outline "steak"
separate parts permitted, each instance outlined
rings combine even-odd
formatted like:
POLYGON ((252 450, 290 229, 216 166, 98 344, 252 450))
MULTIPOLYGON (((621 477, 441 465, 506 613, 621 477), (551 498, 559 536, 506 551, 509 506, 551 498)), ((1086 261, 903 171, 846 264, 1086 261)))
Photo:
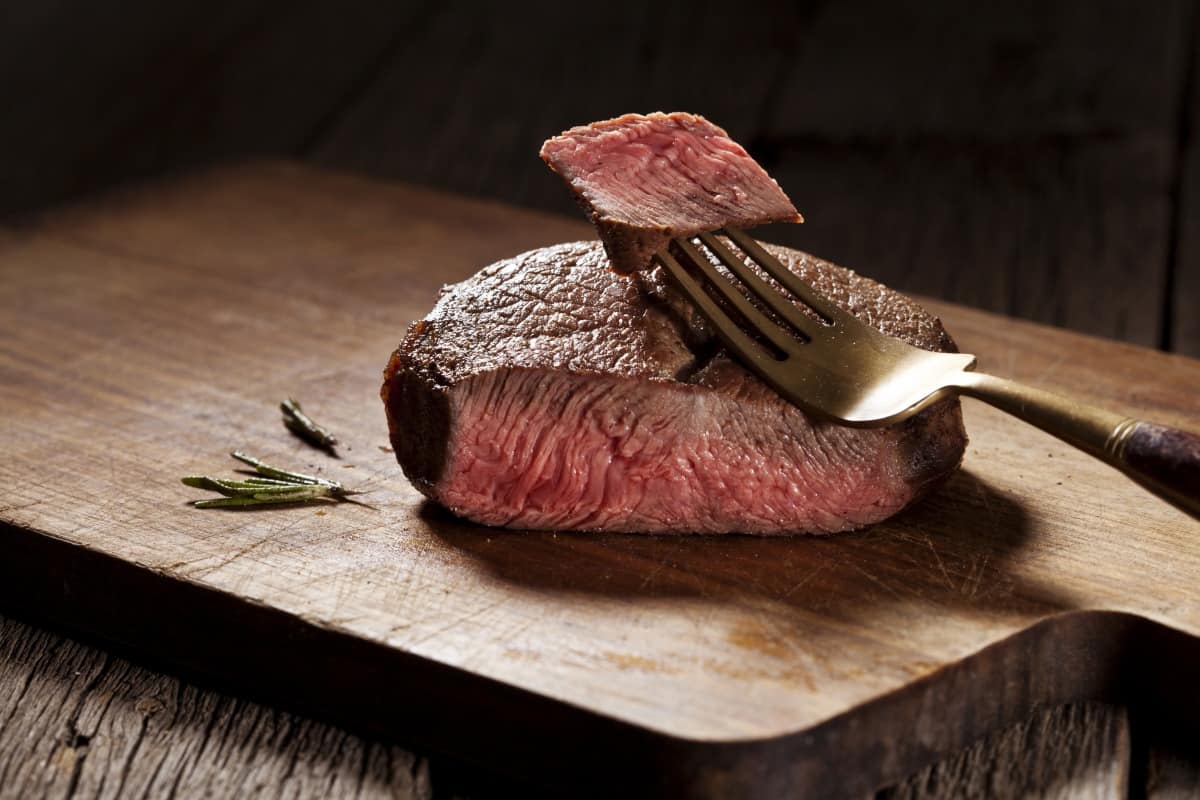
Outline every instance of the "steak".
POLYGON ((802 222, 802 218, 774 180, 724 130, 693 114, 659 112, 648 115, 628 114, 618 118, 573 128, 545 142, 539 155, 566 180, 598 229, 615 269, 626 273, 647 267, 653 254, 672 237, 714 230, 725 225, 748 227, 775 221, 802 222))
MULTIPOLYGON (((406 475, 421 492, 461 516, 484 524, 536 529, 777 534, 842 531, 877 522, 897 512, 954 471, 967 442, 957 399, 948 399, 899 424, 884 428, 851 428, 809 418, 732 360, 683 298, 669 288, 660 268, 624 275, 614 273, 599 242, 577 242, 535 250, 495 264, 445 291, 429 316, 413 324, 386 368, 382 391, 393 447, 406 475)), ((939 321, 909 300, 875 282, 798 251, 768 245, 768 249, 827 298, 882 331, 933 351, 955 349, 939 321)))

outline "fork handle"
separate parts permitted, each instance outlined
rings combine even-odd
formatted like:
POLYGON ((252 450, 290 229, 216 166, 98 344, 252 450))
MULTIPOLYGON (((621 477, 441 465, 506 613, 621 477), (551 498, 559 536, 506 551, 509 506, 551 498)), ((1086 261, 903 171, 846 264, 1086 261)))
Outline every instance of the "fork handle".
POLYGON ((1200 519, 1200 436, 1168 426, 1128 417, 1006 379, 975 372, 963 372, 958 385, 960 391, 1018 417, 1112 465, 1149 490, 1194 517, 1200 519))

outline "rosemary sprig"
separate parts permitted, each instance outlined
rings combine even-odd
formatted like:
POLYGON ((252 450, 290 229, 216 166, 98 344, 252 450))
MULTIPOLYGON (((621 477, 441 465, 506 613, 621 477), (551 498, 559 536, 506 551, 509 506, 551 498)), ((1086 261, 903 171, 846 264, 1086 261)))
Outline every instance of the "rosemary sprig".
POLYGON ((311 486, 315 486, 328 496, 332 494, 330 488, 325 486, 302 484, 289 484, 280 482, 268 484, 256 483, 253 479, 245 481, 231 481, 203 476, 189 476, 181 479, 185 485, 217 492, 228 497, 242 496, 297 495, 297 489, 307 489, 311 486))
POLYGON ((302 439, 336 456, 335 446, 338 442, 337 438, 325 428, 314 422, 308 415, 304 413, 299 403, 292 398, 288 398, 279 405, 283 415, 283 422, 286 427, 302 439))
POLYGON ((260 474, 268 478, 292 484, 309 485, 324 485, 341 494, 345 491, 340 483, 336 481, 309 475, 303 473, 288 471, 267 464, 261 460, 238 451, 233 451, 230 456, 252 467, 260 474))
POLYGON ((208 476, 186 476, 180 480, 188 486, 217 492, 225 497, 193 502, 196 508, 229 508, 288 503, 300 503, 318 500, 340 500, 360 492, 346 489, 340 482, 301 473, 284 470, 268 464, 257 458, 236 451, 230 454, 236 459, 254 468, 260 475, 237 480, 221 479, 208 476))
POLYGON ((294 487, 291 491, 281 492, 275 492, 229 496, 215 499, 194 501, 194 507, 199 508, 218 508, 245 507, 274 504, 297 503, 319 500, 331 499, 328 488, 319 486, 308 486, 304 487, 294 487))

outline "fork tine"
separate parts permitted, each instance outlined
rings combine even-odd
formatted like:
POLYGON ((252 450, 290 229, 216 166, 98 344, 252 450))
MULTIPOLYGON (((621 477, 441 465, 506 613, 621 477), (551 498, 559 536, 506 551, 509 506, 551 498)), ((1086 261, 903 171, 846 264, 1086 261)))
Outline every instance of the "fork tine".
MULTIPOLYGON (((673 241, 695 268, 699 269, 710 285, 719 292, 721 296, 739 312, 754 331, 770 341, 780 352, 787 353, 792 352, 798 344, 797 340, 751 303, 729 280, 718 273, 710 261, 690 242, 680 236, 673 241)), ((730 319, 729 325, 736 324, 730 319)))
POLYGON ((795 329, 799 331, 809 338, 813 338, 814 330, 820 327, 819 323, 802 313, 789 298, 768 283, 742 260, 737 257, 711 233, 700 233, 699 238, 735 276, 745 284, 763 303, 795 329))
POLYGON ((791 293, 831 323, 845 319, 846 315, 841 309, 820 295, 772 256, 758 243, 740 229, 732 226, 726 226, 723 231, 740 249, 748 255, 773 278, 791 293))
POLYGON ((762 345, 744 332, 718 305, 668 250, 665 246, 654 254, 654 259, 663 265, 681 291, 717 333, 722 342, 736 355, 751 364, 761 364, 765 362, 776 362, 777 358, 762 345))

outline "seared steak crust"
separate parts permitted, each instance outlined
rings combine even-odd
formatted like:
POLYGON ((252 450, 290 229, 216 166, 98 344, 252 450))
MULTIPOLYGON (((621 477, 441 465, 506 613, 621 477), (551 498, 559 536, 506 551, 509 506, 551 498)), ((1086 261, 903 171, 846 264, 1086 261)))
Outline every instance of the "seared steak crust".
MULTIPOLYGON (((905 423, 882 429, 850 428, 810 419, 729 358, 688 305, 666 286, 658 269, 629 275, 614 274, 599 242, 576 242, 540 249, 497 263, 445 291, 428 318, 414 324, 387 366, 382 393, 396 456, 418 490, 462 516, 484 523, 522 528, 672 532, 821 533, 856 528, 890 516, 952 472, 961 459, 966 440, 957 399, 944 401, 905 423)), ((771 251, 825 296, 878 329, 930 350, 955 349, 940 323, 913 302, 875 282, 798 251, 771 246, 771 251)))

